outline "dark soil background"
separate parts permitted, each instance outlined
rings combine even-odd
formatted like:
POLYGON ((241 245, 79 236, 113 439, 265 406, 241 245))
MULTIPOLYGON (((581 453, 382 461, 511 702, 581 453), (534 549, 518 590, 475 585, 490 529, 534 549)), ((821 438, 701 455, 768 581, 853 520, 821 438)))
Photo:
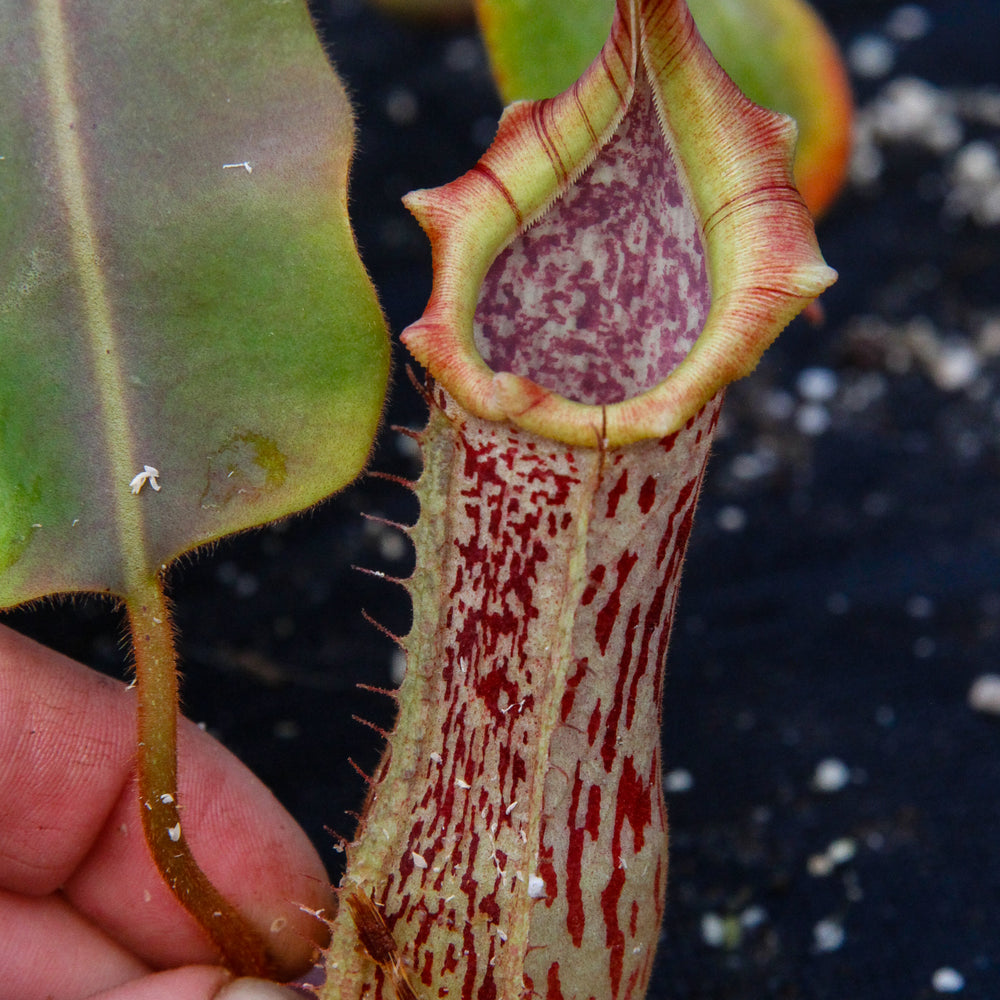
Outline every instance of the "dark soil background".
MULTIPOLYGON (((819 229, 820 243, 841 280, 824 298, 826 325, 789 327, 753 377, 732 388, 692 541, 669 662, 664 740, 672 831, 670 899, 651 996, 662 999, 912 1000, 955 991, 972 1000, 1000 998, 1000 715, 970 705, 973 682, 1000 667, 1000 5, 994 0, 960 0, 904 6, 872 0, 823 0, 818 4, 849 57, 859 108, 859 143, 851 184, 819 229)), ((413 555, 404 536, 361 517, 362 511, 411 523, 417 506, 404 489, 370 477, 305 517, 227 542, 172 575, 185 671, 184 704, 261 776, 307 829, 336 879, 341 860, 324 825, 349 834, 364 790, 347 757, 370 771, 381 747, 352 714, 389 727, 392 703, 354 684, 390 685, 394 645, 362 618, 362 608, 399 634, 409 627, 409 601, 401 589, 351 570, 353 564, 406 576, 413 555)), ((491 137, 499 107, 473 26, 431 31, 388 21, 354 0, 327 0, 318 10, 331 53, 356 100, 360 132, 351 197, 358 239, 395 333, 421 313, 429 290, 429 254, 398 198, 412 188, 442 184, 473 164, 491 137)), ((86 601, 5 617, 17 627, 105 671, 124 674, 119 622, 104 604, 86 601)), ((416 476, 420 459, 390 424, 417 426, 424 418, 399 354, 392 402, 372 468, 416 476)))

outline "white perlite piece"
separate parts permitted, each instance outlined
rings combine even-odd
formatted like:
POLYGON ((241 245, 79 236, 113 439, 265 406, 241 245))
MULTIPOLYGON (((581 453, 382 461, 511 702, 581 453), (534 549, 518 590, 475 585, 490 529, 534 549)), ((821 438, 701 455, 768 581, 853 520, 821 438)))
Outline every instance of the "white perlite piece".
POLYGON ((961 991, 965 985, 964 977, 956 969, 949 967, 941 967, 934 972, 932 978, 932 986, 935 991, 941 993, 955 993, 961 991))
POLYGON ((829 952, 837 950, 843 945, 846 936, 842 924, 834 918, 828 918, 818 922, 813 929, 814 946, 818 952, 829 952))
POLYGON ((976 711, 994 715, 1000 715, 1000 675, 988 673, 980 676, 973 682, 968 693, 968 705, 976 711))
POLYGON ((850 782, 850 772, 846 764, 837 758, 826 758, 817 765, 812 780, 812 787, 818 791, 826 793, 832 793, 842 790, 850 782))
POLYGON ((664 790, 669 793, 681 793, 690 791, 694 786, 694 779, 692 773, 688 770, 684 768, 675 768, 666 774, 664 778, 664 790))
POLYGON ((710 947, 722 947, 726 940, 726 925, 724 920, 718 913, 711 912, 703 914, 701 921, 701 933, 703 942, 710 947))
POLYGON ((546 898, 546 892, 544 880, 539 875, 531 874, 528 879, 528 894, 530 898, 537 899, 542 899, 546 898))
POLYGON ((853 839, 845 837, 837 839, 830 843, 824 852, 810 856, 807 861, 807 871, 814 877, 826 877, 832 874, 837 867, 852 860, 856 856, 857 844, 853 839))

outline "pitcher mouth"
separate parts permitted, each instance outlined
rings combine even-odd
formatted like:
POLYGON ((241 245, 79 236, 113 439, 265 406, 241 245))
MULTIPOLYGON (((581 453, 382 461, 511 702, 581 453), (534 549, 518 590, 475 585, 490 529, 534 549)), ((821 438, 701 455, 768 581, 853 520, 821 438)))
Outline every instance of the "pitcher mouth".
POLYGON ((686 182, 673 156, 664 148, 651 90, 641 66, 632 103, 615 133, 584 172, 534 225, 524 230, 496 257, 481 286, 474 322, 474 345, 490 369, 519 375, 574 402, 598 406, 618 403, 655 387, 684 360, 704 326, 711 300, 705 253, 686 182))
POLYGON ((749 373, 783 327, 837 277, 820 256, 810 217, 791 179, 795 123, 753 104, 738 91, 700 40, 683 0, 618 0, 612 31, 602 52, 573 88, 550 100, 515 103, 503 114, 495 141, 473 170, 442 188, 412 193, 405 201, 431 239, 435 284, 424 316, 403 333, 403 341, 434 378, 468 411, 486 419, 505 420, 568 444, 613 447, 675 432, 729 382, 749 373))

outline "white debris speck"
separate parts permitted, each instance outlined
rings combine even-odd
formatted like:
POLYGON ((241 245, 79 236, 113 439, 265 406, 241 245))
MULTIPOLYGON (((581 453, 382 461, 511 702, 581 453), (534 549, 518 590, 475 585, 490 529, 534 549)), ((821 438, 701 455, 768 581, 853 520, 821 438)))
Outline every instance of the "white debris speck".
POLYGON ((143 890, 143 900, 146 904, 152 901, 152 895, 148 889, 143 890))
POLYGON ((985 227, 1000 224, 1000 155, 993 143, 986 140, 974 140, 961 148, 957 153, 949 174, 951 184, 946 201, 946 210, 952 215, 960 218, 967 216, 980 225, 985 227))
POLYGON ((987 140, 976 140, 967 144, 957 152, 953 169, 956 178, 971 183, 991 182, 996 179, 1000 166, 996 148, 987 140))
POLYGON ((508 935, 502 929, 498 928, 496 933, 501 943, 506 943, 508 939, 508 935))
POLYGON ((384 107, 386 116, 396 125, 409 125, 415 122, 419 113, 419 105, 416 95, 410 90, 403 88, 393 88, 385 98, 384 107))
POLYGON ((270 926, 270 933, 275 934, 280 933, 286 926, 288 922, 286 917, 280 916, 275 918, 270 926))
POLYGON ((934 613, 934 603, 931 599, 924 595, 916 594, 907 599, 905 607, 907 613, 911 618, 918 619, 929 619, 934 613))
POLYGON ((541 899, 546 898, 546 890, 544 881, 539 875, 531 874, 528 879, 528 894, 530 898, 537 899, 541 899))
POLYGON ((875 402, 885 397, 888 390, 888 383, 884 375, 879 372, 865 372, 860 374, 856 374, 849 379, 843 389, 841 402, 845 409, 859 413, 865 411, 875 402))
POLYGON ((429 756, 430 760, 435 764, 439 766, 443 764, 443 758, 441 754, 435 751, 430 753, 429 756))
POLYGON ((861 78, 874 79, 886 76, 891 70, 895 61, 895 50, 890 41, 882 36, 874 34, 862 34, 850 44, 847 53, 847 60, 852 71, 861 78))
POLYGON ((827 855, 836 864, 843 864, 851 860, 855 857, 857 849, 856 841, 852 838, 846 837, 835 839, 830 845, 827 850, 827 855))
POLYGON ((935 991, 941 993, 955 993, 961 991, 965 985, 965 980, 961 973, 951 967, 941 967, 934 971, 932 978, 932 986, 935 991))
POLYGON ((455 778, 455 785, 461 789, 466 790, 471 789, 471 785, 460 778, 455 778))
POLYGON ((796 379, 796 389, 802 398, 811 402, 823 403, 831 401, 836 395, 838 387, 838 377, 831 369, 822 367, 810 367, 801 371, 796 379))
POLYGON ((814 772, 812 780, 812 786, 815 790, 825 793, 832 793, 842 790, 850 781, 850 771, 846 764, 840 759, 831 757, 820 761, 814 772))
POLYGON ((893 39, 899 42, 907 42, 916 40, 925 36, 930 29, 931 19, 926 9, 918 4, 903 4, 895 9, 889 16, 886 22, 886 33, 893 39))
POLYGON ((390 673, 392 681, 397 687, 402 683, 406 673, 407 657, 405 651, 397 648, 393 653, 390 666, 390 673))
POLYGON ((735 505, 724 505, 718 512, 716 516, 716 524, 721 530, 732 533, 741 531, 745 528, 747 521, 747 517, 746 513, 742 508, 735 505))
POLYGON ((169 793, 162 793, 159 797, 161 803, 166 804, 172 804, 175 800, 173 795, 169 793))
POLYGON ((797 430, 801 433, 808 436, 818 436, 824 433, 829 429, 831 421, 829 410, 821 404, 813 402, 808 402, 797 408, 794 422, 797 430))
POLYGON ((726 940, 726 922, 718 913, 710 912, 703 915, 701 921, 701 931, 702 939, 708 946, 717 948, 723 946, 726 940))
POLYGON ((870 107, 863 114, 860 127, 863 132, 873 128, 874 137, 883 142, 913 142, 933 152, 944 153, 954 150, 962 143, 963 126, 956 112, 954 101, 944 92, 923 79, 912 77, 900 77, 889 82, 870 107))
POLYGON ((819 878, 825 878, 832 874, 835 867, 829 855, 825 853, 811 855, 808 859, 806 867, 808 872, 812 877, 819 878))
POLYGON ((428 863, 424 857, 417 852, 414 851, 410 854, 415 868, 422 869, 428 869, 428 863))
POLYGON ((666 774, 664 780, 664 787, 666 792, 671 793, 681 793, 690 791, 694 786, 694 779, 692 773, 688 770, 684 768, 675 768, 666 774))
POLYGON ((181 826, 179 822, 167 830, 170 841, 177 842, 180 840, 181 832, 181 826))
POLYGON ((973 710, 994 715, 1000 715, 1000 675, 988 673, 980 676, 973 682, 968 694, 968 703, 973 710))
POLYGON ((510 816, 513 811, 516 807, 519 801, 515 800, 508 805, 505 809, 505 815, 510 816))
POLYGON ((145 464, 143 471, 134 476, 129 484, 131 491, 134 495, 139 493, 147 481, 153 490, 158 492, 161 488, 156 478, 161 474, 156 468, 145 464))
POLYGON ((883 155, 876 146, 870 122, 860 117, 849 164, 849 173, 851 182, 862 187, 873 185, 881 175, 885 165, 883 155))
POLYGON ((792 394, 782 389, 775 389, 767 393, 763 401, 763 408, 766 415, 771 419, 777 421, 783 421, 789 419, 794 411, 795 401, 792 394))
POLYGON ((818 922, 813 929, 813 939, 816 950, 822 952, 829 952, 837 950, 843 945, 846 936, 842 924, 834 918, 827 918, 818 922))
POLYGON ((407 543, 405 537, 396 530, 385 530, 379 533, 377 542, 381 558, 391 562, 398 561, 406 555, 407 549, 407 543))
POLYGON ((980 374, 981 362, 977 353, 971 345, 960 340, 953 339, 942 342, 932 358, 928 359, 928 372, 937 387, 948 393, 969 388, 980 374))
POLYGON ((829 844, 824 852, 810 856, 807 862, 807 869, 810 875, 817 877, 827 877, 839 866, 846 863, 855 857, 857 850, 857 842, 852 838, 844 837, 833 841, 829 844))
POLYGON ((468 72, 478 69, 483 60, 482 48, 472 37, 459 37, 449 43, 444 52, 444 62, 447 69, 456 72, 468 72))
POLYGON ((730 469, 734 478, 744 481, 753 481, 761 478, 773 472, 778 464, 778 458, 775 452, 769 449, 764 449, 738 455, 733 459, 730 469))
POLYGON ((251 163, 248 161, 241 161, 239 162, 229 163, 223 164, 222 169, 226 170, 229 169, 235 169, 242 168, 249 174, 251 174, 253 170, 251 163))

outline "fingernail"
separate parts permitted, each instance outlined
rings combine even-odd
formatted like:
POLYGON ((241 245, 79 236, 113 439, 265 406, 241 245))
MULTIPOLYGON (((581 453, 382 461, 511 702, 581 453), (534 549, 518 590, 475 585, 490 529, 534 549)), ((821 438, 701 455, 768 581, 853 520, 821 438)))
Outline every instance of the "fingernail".
POLYGON ((228 984, 216 994, 214 1000, 303 1000, 303 994, 297 991, 266 980, 251 978, 239 978, 228 984))

